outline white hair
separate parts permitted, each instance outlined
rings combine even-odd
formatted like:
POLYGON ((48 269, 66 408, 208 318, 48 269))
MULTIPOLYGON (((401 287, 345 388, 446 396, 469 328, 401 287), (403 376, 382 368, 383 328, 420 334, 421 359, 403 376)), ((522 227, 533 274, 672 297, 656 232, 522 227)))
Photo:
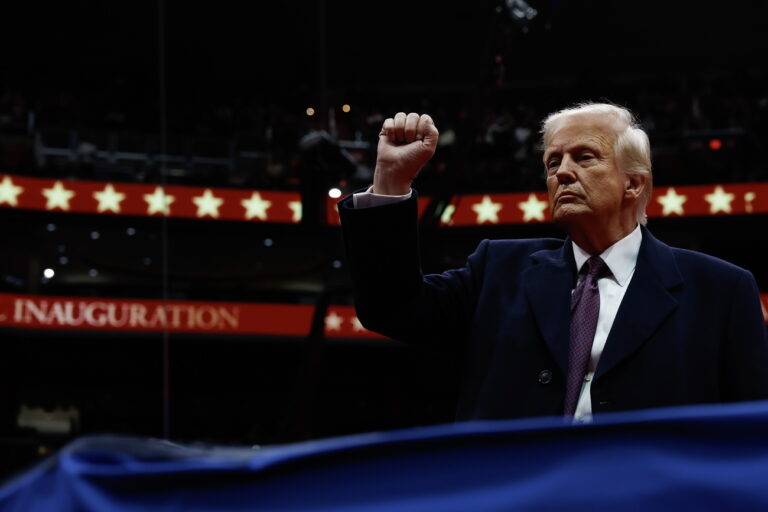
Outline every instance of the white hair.
POLYGON ((603 116, 618 122, 616 143, 614 149, 621 171, 629 175, 641 175, 645 177, 645 184, 642 194, 638 199, 638 203, 636 211, 637 221, 644 226, 647 222, 646 208, 650 201, 652 192, 652 172, 650 142, 647 135, 633 114, 627 108, 607 103, 600 103, 584 102, 551 114, 543 121, 541 131, 543 147, 547 146, 556 129, 567 119, 575 115, 592 114, 603 116))

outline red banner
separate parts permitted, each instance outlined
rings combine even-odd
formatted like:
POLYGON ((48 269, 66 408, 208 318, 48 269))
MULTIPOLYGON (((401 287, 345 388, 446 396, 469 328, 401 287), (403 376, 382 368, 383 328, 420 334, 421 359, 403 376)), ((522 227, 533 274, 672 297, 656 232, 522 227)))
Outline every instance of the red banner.
MULTIPOLYGON (((283 223, 299 223, 302 217, 302 205, 299 193, 291 192, 151 185, 142 184, 43 179, 4 174, 0 176, 0 207, 34 210, 114 215, 161 216, 202 219, 283 223)), ((743 215, 768 213, 768 183, 748 183, 744 184, 703 185, 656 188, 647 210, 649 218, 719 215, 743 215)), ((486 224, 508 224, 550 222, 549 209, 546 192, 456 195, 441 214, 441 226, 472 226, 486 224)), ((329 225, 340 225, 335 199, 327 198, 327 221, 329 225)), ((429 197, 419 197, 419 215, 423 213, 430 201, 429 197)))
POLYGON ((0 326, 35 329, 137 331, 162 331, 167 328, 171 332, 307 336, 314 308, 310 305, 256 304, 243 303, 178 301, 113 299, 0 294, 0 326))
MULTIPOLYGON (((16 295, 0 293, 0 327, 7 327, 27 329, 137 331, 161 332, 167 328, 170 332, 214 334, 249 334, 306 337, 309 333, 315 309, 312 305, 263 304, 245 303, 114 299, 25 295, 16 295)), ((381 336, 363 328, 351 306, 331 306, 325 315, 325 336, 331 338, 369 338, 381 336)))
POLYGON ((102 182, 62 180, 31 178, 8 174, 0 176, 0 206, 18 209, 97 214, 146 216, 281 223, 299 223, 302 215, 302 204, 299 192, 269 191, 178 186, 165 186, 114 182, 102 182))

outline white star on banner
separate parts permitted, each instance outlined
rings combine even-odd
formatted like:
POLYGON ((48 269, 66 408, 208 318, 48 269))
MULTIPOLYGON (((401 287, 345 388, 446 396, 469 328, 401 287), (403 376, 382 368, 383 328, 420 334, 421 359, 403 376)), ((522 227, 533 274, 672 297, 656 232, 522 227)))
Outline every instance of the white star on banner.
POLYGON ((325 327, 328 332, 332 330, 337 331, 341 331, 341 326, 343 322, 343 317, 339 316, 332 310, 325 318, 325 327))
POLYGON ((488 195, 484 195, 482 201, 482 202, 472 205, 472 209, 477 213, 477 223, 480 224, 486 221, 494 223, 498 223, 498 212, 504 206, 500 203, 494 203, 488 195))
POLYGON ((302 218, 302 205, 301 201, 291 201, 287 204, 293 213, 292 221, 296 223, 300 222, 302 218))
POLYGON ((97 211, 100 213, 108 211, 112 211, 116 213, 120 213, 120 203, 124 200, 126 196, 124 193, 118 192, 114 189, 113 185, 108 183, 102 191, 93 192, 93 196, 98 202, 97 211))
POLYGON ((732 209, 730 204, 736 196, 732 193, 726 193, 723 188, 724 187, 717 185, 714 191, 715 192, 705 195, 705 200, 710 203, 710 213, 714 214, 720 211, 727 213, 731 213, 732 209))
POLYGON ((215 218, 219 218, 219 208, 223 202, 224 199, 214 196, 211 189, 205 189, 205 190, 202 196, 193 197, 193 201, 197 207, 197 217, 204 217, 205 215, 209 215, 215 218))
POLYGON ((249 220, 255 217, 259 218, 261 220, 267 220, 267 209, 272 205, 271 201, 263 200, 258 192, 253 192, 250 198, 241 200, 242 206, 246 209, 245 218, 249 220))
POLYGON ((356 332, 361 332, 366 331, 365 327, 362 324, 357 316, 354 316, 351 320, 353 326, 353 330, 356 332))
POLYGON ((673 187, 670 187, 665 195, 658 197, 657 201, 663 206, 662 215, 667 216, 673 214, 684 215, 683 205, 687 200, 687 195, 678 195, 673 187))
POLYGON ((166 194, 162 187, 156 187, 152 194, 144 194, 143 197, 148 205, 147 214, 151 215, 155 213, 159 213, 166 216, 170 214, 170 206, 175 200, 174 196, 166 194))
POLYGON ((545 221, 544 211, 548 205, 547 201, 542 201, 537 198, 535 194, 531 193, 526 201, 518 203, 518 207, 524 212, 523 219, 524 222, 529 222, 533 220, 545 221))
POLYGON ((56 208, 60 208, 63 210, 70 210, 69 202, 75 194, 75 192, 64 187, 61 181, 55 181, 53 188, 47 188, 42 190, 42 194, 47 198, 46 209, 51 210, 56 208))
POLYGON ((24 191, 23 187, 14 184, 9 176, 5 176, 0 184, 0 204, 7 203, 14 207, 18 206, 18 202, 17 197, 24 191))

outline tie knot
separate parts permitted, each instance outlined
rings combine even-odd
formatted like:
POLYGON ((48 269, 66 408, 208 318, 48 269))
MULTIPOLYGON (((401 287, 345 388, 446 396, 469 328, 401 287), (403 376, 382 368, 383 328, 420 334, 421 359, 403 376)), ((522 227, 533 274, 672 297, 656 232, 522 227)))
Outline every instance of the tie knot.
POLYGON ((588 259, 586 263, 587 271, 586 277, 596 280, 605 276, 610 275, 610 270, 607 265, 600 256, 594 255, 588 259))

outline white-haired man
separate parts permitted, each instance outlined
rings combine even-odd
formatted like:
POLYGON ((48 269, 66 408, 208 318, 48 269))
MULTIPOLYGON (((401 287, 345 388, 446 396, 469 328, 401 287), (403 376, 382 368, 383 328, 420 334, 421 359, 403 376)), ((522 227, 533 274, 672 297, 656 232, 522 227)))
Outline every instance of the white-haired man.
POLYGON ((374 182, 370 189, 342 201, 339 206, 354 284, 357 313, 364 326, 403 341, 433 344, 460 351, 466 362, 456 419, 506 418, 563 414, 587 421, 596 412, 768 398, 768 347, 755 279, 748 271, 704 254, 670 247, 655 239, 645 227, 645 208, 651 196, 652 181, 649 140, 627 109, 608 104, 584 104, 549 115, 543 124, 544 163, 552 218, 567 231, 567 239, 482 241, 464 268, 424 277, 419 266, 415 192, 409 187, 419 171, 434 153, 439 134, 430 116, 400 113, 384 122, 380 136, 374 182))

